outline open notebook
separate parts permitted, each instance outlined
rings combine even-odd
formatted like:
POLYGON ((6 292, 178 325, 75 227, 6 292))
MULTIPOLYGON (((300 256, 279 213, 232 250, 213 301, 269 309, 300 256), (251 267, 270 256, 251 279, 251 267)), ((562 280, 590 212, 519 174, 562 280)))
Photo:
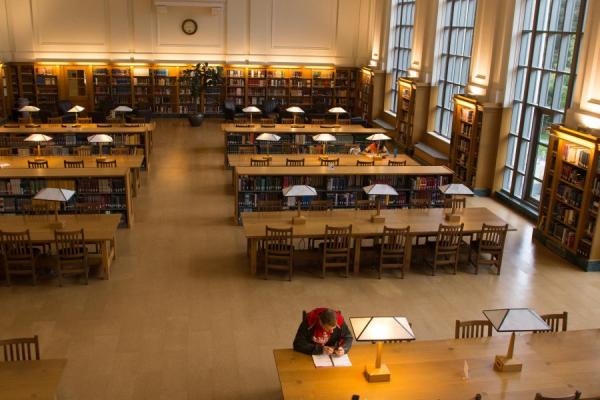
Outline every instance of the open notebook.
POLYGON ((319 368, 322 367, 347 367, 352 366, 351 362, 347 354, 341 356, 321 354, 319 355, 312 355, 313 360, 315 367, 319 368))

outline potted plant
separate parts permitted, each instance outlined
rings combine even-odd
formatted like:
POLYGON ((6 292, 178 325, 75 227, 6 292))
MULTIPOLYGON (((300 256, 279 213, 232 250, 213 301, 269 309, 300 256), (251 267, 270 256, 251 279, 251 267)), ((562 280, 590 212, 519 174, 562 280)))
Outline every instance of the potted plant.
POLYGON ((188 117, 191 126, 201 126, 204 116, 198 109, 200 101, 199 100, 207 88, 217 86, 221 83, 222 75, 222 66, 212 67, 206 63, 197 63, 196 65, 184 70, 179 78, 181 86, 189 87, 192 100, 192 111, 188 117))

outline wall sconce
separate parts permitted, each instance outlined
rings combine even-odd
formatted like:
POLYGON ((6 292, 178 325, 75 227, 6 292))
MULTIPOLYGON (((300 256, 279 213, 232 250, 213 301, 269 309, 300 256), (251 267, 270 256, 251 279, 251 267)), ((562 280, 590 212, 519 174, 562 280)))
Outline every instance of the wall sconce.
POLYGON ((600 114, 600 99, 592 98, 591 98, 587 100, 587 105, 590 107, 588 107, 592 112, 600 114))
POLYGON ((478 96, 485 96, 487 92, 487 88, 477 84, 472 83, 467 86, 467 93, 471 95, 478 96))
POLYGON ((419 71, 417 69, 409 68, 408 71, 408 75, 411 79, 412 78, 418 79, 419 77, 419 71))
POLYGON ((600 129, 600 117, 584 114, 580 114, 579 117, 580 122, 584 125, 584 127, 591 129, 596 130, 600 129))
POLYGON ((376 67, 377 65, 377 60, 371 59, 369 62, 369 66, 372 67, 376 67))

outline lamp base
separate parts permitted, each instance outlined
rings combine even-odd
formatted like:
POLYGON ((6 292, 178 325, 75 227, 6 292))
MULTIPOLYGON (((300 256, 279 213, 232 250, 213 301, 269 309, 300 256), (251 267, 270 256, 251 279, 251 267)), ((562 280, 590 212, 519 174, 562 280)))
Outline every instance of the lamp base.
POLYGON ((58 220, 60 221, 55 221, 50 223, 49 226, 52 229, 62 229, 66 226, 65 225, 64 221, 62 221, 58 220))
POLYGON ((291 128, 304 128, 305 126, 306 125, 293 124, 292 123, 291 128))
POLYGON ((107 158, 108 157, 104 155, 100 155, 95 158, 98 160, 105 161, 107 158))
POLYGON ((374 223, 385 223, 385 217, 380 215, 372 215, 371 218, 371 222, 374 223))
POLYGON ((460 221, 460 215, 458 214, 446 213, 445 216, 445 220, 452 223, 459 223, 460 221))
POLYGON ((495 359, 494 368, 496 371, 503 372, 518 372, 522 370, 522 363, 518 360, 513 358, 509 358, 505 355, 496 355, 495 359))
POLYGON ((374 366, 365 366, 365 376, 368 382, 372 383, 375 382, 387 382, 391 380, 390 376, 391 376, 390 372, 388 368, 385 364, 381 364, 381 368, 377 368, 374 366))
POLYGON ((306 218, 303 216, 297 216, 292 218, 292 224, 295 225, 302 225, 306 224, 306 218))

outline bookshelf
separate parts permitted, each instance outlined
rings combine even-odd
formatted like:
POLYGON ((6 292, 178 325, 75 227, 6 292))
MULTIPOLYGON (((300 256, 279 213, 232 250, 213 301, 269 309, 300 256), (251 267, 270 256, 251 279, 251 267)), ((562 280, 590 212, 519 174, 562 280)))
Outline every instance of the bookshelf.
POLYGON ((334 102, 335 80, 335 70, 333 69, 312 69, 312 101, 313 105, 321 105, 327 108, 333 107, 334 102))
POLYGON ((0 65, 0 88, 1 92, 0 103, 0 119, 5 120, 9 117, 10 111, 8 100, 8 86, 7 69, 6 65, 0 65))
POLYGON ((417 86, 414 80, 407 78, 399 78, 397 82, 398 96, 397 100, 396 121, 396 127, 398 131, 397 142, 404 151, 408 153, 412 153, 413 145, 413 132, 414 128, 413 124, 415 111, 417 86))
POLYGON ((483 116, 483 105, 475 99, 464 95, 454 95, 454 109, 452 125, 452 132, 450 148, 449 162, 450 168, 455 171, 455 177, 457 182, 462 183, 472 188, 475 186, 475 180, 477 172, 479 147, 483 116))
POLYGON ((134 107, 145 105, 153 106, 153 78, 151 75, 150 68, 146 67, 133 67, 133 99, 134 107))
POLYGON ((305 69, 294 69, 290 71, 289 80, 289 98, 288 102, 289 106, 298 106, 302 108, 308 108, 312 106, 312 93, 311 89, 312 83, 311 74, 309 70, 305 69))
POLYGON ((110 74, 110 70, 108 66, 99 66, 92 68, 92 88, 93 102, 94 108, 98 107, 101 104, 109 99, 111 95, 110 74))
POLYGON ((131 68, 124 66, 113 67, 111 69, 110 91, 112 100, 118 105, 123 105, 132 107, 132 83, 131 68))
POLYGON ((355 100, 357 87, 357 70, 353 68, 338 68, 335 72, 334 101, 335 106, 340 106, 348 110, 353 110, 356 106, 355 100))
POLYGON ((373 120, 373 106, 374 78, 375 74, 372 69, 363 67, 360 71, 360 81, 358 91, 357 114, 371 124, 373 120))
POLYGON ((267 75, 266 99, 277 103, 280 107, 285 108, 289 102, 289 85, 291 81, 289 77, 291 75, 288 70, 284 69, 269 68, 266 73, 267 75))
POLYGON ((56 103, 59 99, 58 82, 58 67, 50 66, 35 66, 35 82, 37 102, 37 106, 41 109, 51 113, 56 111, 56 103))
MULTIPOLYGON (((334 208, 354 208, 356 200, 366 198, 362 187, 376 183, 385 183, 391 185, 398 191, 399 195, 386 199, 386 208, 407 208, 412 198, 429 198, 431 207, 443 207, 444 197, 438 190, 438 186, 452 182, 452 171, 443 166, 414 166, 398 167, 380 166, 368 167, 342 166, 333 168, 314 166, 304 167, 239 167, 235 169, 233 179, 235 194, 234 211, 235 219, 239 224, 241 212, 251 212, 256 211, 257 200, 280 200, 284 209, 292 209, 296 207, 294 198, 283 198, 282 188, 296 184, 306 184, 316 188, 318 195, 315 199, 330 199, 334 208)), ((307 206, 311 199, 302 199, 303 206, 307 206)))
POLYGON ((202 95, 201 104, 202 105, 201 110, 204 114, 209 115, 219 115, 223 113, 224 93, 224 87, 223 70, 218 67, 218 73, 220 77, 220 83, 214 83, 210 84, 205 90, 202 95))
POLYGON ((236 106, 246 106, 246 68, 232 67, 225 67, 226 81, 226 91, 225 98, 229 101, 233 101, 236 106))
POLYGON ((69 202, 60 204, 59 214, 75 214, 77 202, 92 204, 96 213, 109 214, 121 214, 120 227, 131 227, 133 220, 133 212, 129 168, 53 168, 51 169, 0 169, 0 215, 24 214, 26 207, 32 203, 33 196, 40 190, 46 187, 55 187, 75 190, 75 194, 69 202))
POLYGON ((266 68, 248 68, 246 74, 247 72, 247 79, 246 84, 247 92, 246 105, 262 106, 266 98, 267 83, 266 74, 266 68))
POLYGON ((177 81, 177 73, 176 68, 161 67, 151 68, 152 82, 152 103, 153 112, 157 114, 172 114, 176 112, 177 108, 177 92, 178 88, 177 81))
POLYGON ((600 204, 600 137, 570 129, 560 125, 553 125, 550 130, 550 136, 540 204, 538 221, 533 236, 565 258, 587 270, 600 271, 600 228, 597 221, 600 204))
POLYGON ((34 74, 34 64, 30 63, 12 63, 8 65, 9 103, 11 107, 16 107, 18 98, 24 98, 28 99, 30 105, 36 105, 37 103, 34 74))

